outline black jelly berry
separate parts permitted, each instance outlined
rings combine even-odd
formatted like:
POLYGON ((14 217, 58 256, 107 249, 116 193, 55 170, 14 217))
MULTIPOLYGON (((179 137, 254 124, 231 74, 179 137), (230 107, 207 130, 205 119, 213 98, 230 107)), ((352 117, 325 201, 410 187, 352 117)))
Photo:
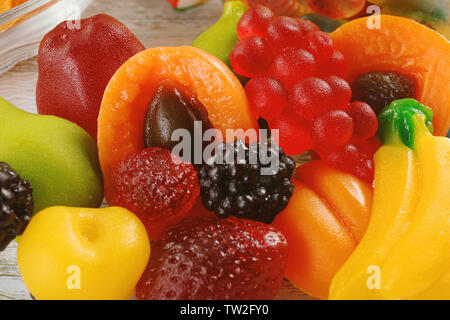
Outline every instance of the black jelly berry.
POLYGON ((293 193, 294 186, 291 180, 295 167, 295 161, 288 156, 277 146, 268 142, 249 145, 245 145, 240 139, 231 144, 220 144, 215 155, 199 170, 198 174, 201 192, 202 202, 206 209, 215 212, 218 217, 223 218, 230 216, 255 220, 271 224, 277 214, 286 207, 293 193))
POLYGON ((31 219, 34 205, 32 195, 32 189, 29 182, 23 179, 7 164, 3 162, 0 162, 0 251, 3 251, 15 237, 22 234, 31 219))

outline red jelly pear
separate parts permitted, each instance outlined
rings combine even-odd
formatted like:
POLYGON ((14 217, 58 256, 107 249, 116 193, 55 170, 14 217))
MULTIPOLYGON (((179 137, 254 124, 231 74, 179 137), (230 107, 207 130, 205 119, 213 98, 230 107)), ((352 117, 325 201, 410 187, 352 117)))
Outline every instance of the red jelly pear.
POLYGON ((95 139, 97 138, 97 119, 104 91, 111 77, 120 66, 133 55, 145 49, 141 42, 135 37, 127 27, 113 17, 104 14, 100 14, 89 18, 78 21, 63 22, 57 26, 44 37, 40 45, 38 58, 39 72, 36 95, 38 114, 55 115, 76 123, 83 128, 95 139))

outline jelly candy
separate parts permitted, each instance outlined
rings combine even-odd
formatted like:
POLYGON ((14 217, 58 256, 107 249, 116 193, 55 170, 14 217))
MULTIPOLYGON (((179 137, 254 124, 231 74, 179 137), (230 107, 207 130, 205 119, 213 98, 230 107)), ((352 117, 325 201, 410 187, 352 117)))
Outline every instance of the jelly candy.
POLYGON ((148 265, 136 287, 136 295, 139 300, 204 300, 273 299, 277 293, 283 277, 288 251, 286 239, 280 231, 270 225, 251 220, 230 217, 225 219, 210 218, 196 219, 183 222, 161 236, 159 240, 152 245, 152 253, 148 265))
POLYGON ((24 233, 19 239, 17 254, 17 261, 20 272, 27 287, 36 299, 49 300, 126 300, 130 299, 135 286, 145 268, 150 256, 150 242, 144 226, 132 212, 120 207, 96 208, 77 208, 56 206, 41 211, 34 216, 24 233))
MULTIPOLYGON (((202 132, 213 127, 208 118, 208 113, 205 108, 192 93, 188 95, 187 88, 183 88, 180 84, 170 83, 167 81, 159 87, 149 103, 144 120, 144 143, 145 147, 159 147, 171 150, 180 142, 172 139, 173 132, 178 129, 184 129, 188 130, 192 140, 195 135, 195 130, 194 121, 202 121, 202 132)), ((192 149, 195 145, 195 141, 191 141, 192 149)))
POLYGON ((0 162, 7 162, 24 179, 29 181, 33 190, 34 212, 56 205, 89 207, 97 207, 101 205, 103 198, 103 186, 96 143, 87 132, 72 122, 57 117, 32 114, 19 109, 0 97, 0 162))
POLYGON ((239 39, 251 36, 258 36, 263 37, 266 35, 266 31, 267 27, 274 15, 273 11, 267 7, 260 5, 255 5, 248 10, 243 18, 240 19, 237 25, 237 32, 239 39))
POLYGON ((330 107, 332 90, 329 84, 325 80, 318 78, 312 77, 299 81, 293 88, 291 94, 291 104, 293 109, 302 117, 308 120, 312 120, 327 110, 330 107))
POLYGON ((266 29, 266 37, 274 51, 279 50, 283 48, 300 47, 302 43, 303 37, 303 31, 300 25, 296 19, 290 17, 280 16, 272 19, 269 23, 266 29))
MULTIPOLYGON (((183 99, 188 101, 193 98, 203 105, 208 114, 208 118, 211 123, 226 139, 227 129, 242 129, 242 133, 236 130, 236 135, 244 140, 245 130, 257 128, 257 122, 250 109, 244 89, 239 81, 230 69, 216 57, 198 48, 186 46, 184 47, 166 47, 152 48, 139 53, 127 61, 114 75, 105 91, 98 120, 98 146, 100 163, 103 171, 105 195, 106 200, 110 202, 114 185, 113 173, 122 159, 131 153, 139 151, 145 147, 145 141, 144 126, 152 123, 156 124, 159 120, 145 119, 151 101, 158 89, 162 85, 167 83, 169 87, 169 92, 176 88, 182 95, 183 99)), ((159 119, 172 118, 173 112, 169 112, 168 117, 164 116, 159 119)), ((184 104, 174 101, 176 105, 184 108, 184 104)), ((197 163, 201 162, 202 156, 200 151, 200 159, 197 163)), ((178 120, 173 119, 175 124, 178 120)))
POLYGON ((450 61, 449 56, 450 42, 439 33, 410 19, 388 15, 381 15, 381 29, 368 29, 366 24, 370 22, 370 17, 356 19, 345 24, 331 34, 335 49, 341 51, 348 61, 346 80, 353 81, 361 76, 366 79, 358 85, 352 85, 355 89, 354 98, 366 102, 377 111, 381 108, 386 107, 386 102, 391 103, 390 99, 400 97, 396 93, 401 93, 401 97, 413 97, 422 103, 432 108, 434 115, 433 120, 434 134, 445 136, 450 128, 450 95, 445 93, 450 92, 449 74, 444 70, 450 70, 450 61), (369 89, 367 94, 360 95, 360 87, 369 89), (378 81, 390 73, 388 81, 378 81), (378 94, 373 99, 367 100, 373 92, 378 94), (397 81, 398 75, 402 75, 406 79, 397 81), (377 88, 382 85, 384 89, 377 88), (405 87, 404 82, 409 83, 405 87), (377 102, 373 106, 373 101, 377 102))
POLYGON ((113 206, 121 206, 135 213, 144 224, 151 240, 155 240, 171 225, 179 222, 192 207, 199 194, 199 188, 197 173, 192 165, 184 162, 168 150, 156 147, 144 149, 129 155, 119 163, 113 175, 114 183, 112 195, 109 204, 113 206))
POLYGON ((364 140, 369 138, 373 136, 377 131, 377 121, 376 116, 371 107, 367 104, 363 102, 358 101, 350 103, 348 113, 353 120, 354 124, 353 139, 358 140, 364 140))
POLYGON ((374 135, 377 127, 377 120, 374 112, 366 103, 356 102, 351 105, 352 91, 350 84, 343 78, 347 73, 347 64, 342 53, 335 49, 331 37, 326 33, 321 31, 310 21, 302 19, 286 17, 273 17, 268 10, 258 6, 245 13, 241 19, 245 28, 242 37, 230 54, 231 65, 237 73, 252 78, 245 86, 250 105, 254 114, 267 120, 269 129, 279 129, 279 145, 289 154, 299 154, 311 149, 317 151, 326 162, 367 180, 373 175, 373 164, 370 156, 358 149, 354 142, 362 143, 374 135), (352 165, 343 164, 343 159, 348 159, 352 165), (256 40, 264 46, 253 45, 256 40), (259 17, 265 12, 264 20, 259 17), (256 10, 262 14, 255 14, 256 10), (262 26, 266 26, 265 33, 262 26))
POLYGON ((287 90, 291 90, 293 86, 301 80, 316 75, 316 62, 312 54, 305 50, 294 48, 290 48, 278 54, 274 59, 269 70, 269 75, 272 77, 281 81, 284 86, 287 90))
POLYGON ((80 21, 80 28, 71 28, 67 22, 62 22, 45 36, 40 45, 38 61, 39 67, 39 72, 36 95, 36 101, 39 114, 53 115, 61 117, 76 123, 87 131, 93 138, 97 140, 97 119, 104 91, 110 79, 116 70, 129 58, 145 48, 126 26, 112 17, 104 14, 100 14, 80 21))
POLYGON ((266 69, 271 65, 273 58, 273 54, 270 48, 268 41, 263 38, 255 36, 251 36, 238 41, 238 42, 233 49, 230 55, 230 62, 236 72, 246 77, 252 77, 264 75, 266 69))
POLYGON ((346 113, 339 110, 331 110, 333 111, 328 111, 315 118, 311 125, 311 135, 312 139, 316 145, 333 146, 341 146, 350 140, 353 134, 353 126, 354 128, 353 119, 346 113))
POLYGON ((250 79, 245 88, 246 93, 249 100, 252 111, 258 116, 268 120, 271 120, 277 116, 281 111, 287 107, 288 103, 288 94, 280 82, 272 78, 264 77, 250 79))
POLYGON ((320 31, 314 31, 307 34, 304 39, 304 48, 309 52, 314 55, 316 61, 320 63, 328 61, 333 53, 334 49, 333 47, 333 43, 330 37, 327 33, 320 31))

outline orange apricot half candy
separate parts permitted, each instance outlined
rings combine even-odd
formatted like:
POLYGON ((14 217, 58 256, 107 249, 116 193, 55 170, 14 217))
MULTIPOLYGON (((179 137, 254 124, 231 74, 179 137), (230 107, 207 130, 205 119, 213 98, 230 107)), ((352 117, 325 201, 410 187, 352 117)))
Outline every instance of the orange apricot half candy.
POLYGON ((357 77, 362 74, 373 71, 388 71, 402 74, 416 80, 416 92, 414 98, 433 109, 434 113, 433 125, 435 129, 434 134, 444 136, 446 135, 450 127, 450 42, 443 36, 437 32, 408 18, 385 15, 379 15, 357 19, 343 25, 331 34, 335 48, 343 53, 348 62, 348 75, 347 79, 350 83, 357 77), (373 22, 379 18, 380 28, 373 22))
POLYGON ((252 117, 244 90, 240 82, 229 68, 214 56, 197 48, 186 46, 182 47, 161 47, 148 49, 137 54, 124 63, 112 77, 105 91, 98 118, 98 139, 99 157, 104 177, 106 200, 110 195, 113 172, 120 161, 126 156, 131 153, 144 148, 144 120, 147 108, 155 92, 161 84, 167 81, 188 88, 203 105, 208 113, 208 119, 216 129, 220 130, 225 137, 225 129, 241 129, 245 130, 257 127, 256 119, 252 117))
POLYGON ((294 179, 294 193, 286 209, 276 216, 273 225, 281 230, 288 240, 288 257, 285 276, 298 288, 312 296, 327 300, 330 283, 334 275, 349 257, 361 239, 367 227, 370 216, 373 192, 369 184, 351 175, 330 167, 321 160, 314 160, 299 167, 296 172, 297 179, 294 179))

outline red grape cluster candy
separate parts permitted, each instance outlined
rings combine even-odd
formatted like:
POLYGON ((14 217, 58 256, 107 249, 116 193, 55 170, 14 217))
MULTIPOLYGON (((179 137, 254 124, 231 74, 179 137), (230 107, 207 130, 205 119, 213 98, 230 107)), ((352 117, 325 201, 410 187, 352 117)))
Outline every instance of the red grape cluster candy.
POLYGON ((285 152, 292 155, 300 154, 312 149, 331 165, 352 173, 361 178, 371 181, 373 177, 373 166, 372 157, 379 145, 373 136, 377 130, 377 118, 371 107, 363 102, 351 102, 352 91, 348 82, 344 79, 347 69, 345 58, 339 51, 334 49, 333 41, 327 33, 323 32, 313 23, 307 20, 275 15, 269 8, 259 5, 249 8, 238 23, 237 32, 239 40, 230 54, 230 61, 234 70, 241 75, 250 78, 245 88, 250 105, 255 115, 268 121, 270 128, 279 130, 279 143, 285 152))

